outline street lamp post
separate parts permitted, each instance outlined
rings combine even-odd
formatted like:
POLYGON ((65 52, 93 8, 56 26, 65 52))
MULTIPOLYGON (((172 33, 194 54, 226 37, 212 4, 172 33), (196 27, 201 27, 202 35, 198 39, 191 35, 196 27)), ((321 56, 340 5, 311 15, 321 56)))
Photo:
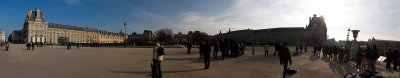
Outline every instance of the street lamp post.
POLYGON ((126 30, 126 25, 127 25, 125 21, 124 23, 125 29, 125 33, 123 35, 124 40, 125 48, 127 48, 127 42, 126 44, 127 39, 125 38, 126 30))

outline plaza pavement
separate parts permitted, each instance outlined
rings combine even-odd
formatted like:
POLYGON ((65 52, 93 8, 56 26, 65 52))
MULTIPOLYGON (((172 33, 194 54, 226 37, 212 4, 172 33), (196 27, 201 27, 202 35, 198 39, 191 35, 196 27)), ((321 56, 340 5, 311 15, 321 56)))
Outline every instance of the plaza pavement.
MULTIPOLYGON (((83 47, 79 50, 76 50, 74 45, 72 50, 67 50, 65 46, 46 46, 39 48, 37 48, 33 51, 28 51, 23 44, 11 44, 10 51, 5 52, 3 47, 1 48, 0 55, 0 78, 149 78, 151 74, 150 67, 152 51, 152 48, 99 48, 83 47)), ((282 78, 283 67, 279 65, 278 56, 273 56, 274 47, 269 49, 269 56, 264 56, 264 51, 262 47, 256 47, 256 55, 251 55, 250 46, 246 50, 246 55, 236 58, 225 58, 225 60, 219 60, 211 59, 211 65, 209 70, 204 70, 203 60, 199 59, 198 49, 194 48, 191 55, 186 54, 186 48, 165 48, 166 54, 165 59, 162 63, 163 78, 282 78)), ((312 48, 309 46, 309 52, 301 55, 292 57, 293 63, 290 68, 298 70, 296 74, 288 76, 291 78, 342 78, 345 72, 354 72, 355 68, 353 63, 331 63, 322 57, 312 56, 310 52, 312 48)), ((377 65, 377 70, 388 74, 399 73, 394 71, 390 72, 383 71, 385 64, 379 63, 377 65)), ((393 76, 385 76, 388 77, 400 77, 397 75, 393 76)), ((292 46, 290 51, 295 51, 292 46)))

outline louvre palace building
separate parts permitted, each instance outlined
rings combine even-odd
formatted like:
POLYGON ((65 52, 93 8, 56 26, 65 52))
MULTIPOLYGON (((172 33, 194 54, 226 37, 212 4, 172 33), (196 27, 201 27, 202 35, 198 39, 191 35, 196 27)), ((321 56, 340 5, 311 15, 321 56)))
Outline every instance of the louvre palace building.
POLYGON ((315 15, 314 13, 313 17, 309 17, 309 21, 307 25, 304 27, 282 27, 276 28, 260 29, 256 30, 250 29, 231 31, 230 30, 226 33, 220 33, 214 36, 220 39, 224 39, 231 40, 239 42, 251 43, 253 42, 257 44, 268 44, 280 42, 286 42, 291 45, 324 45, 327 40, 327 29, 325 21, 325 19, 323 16, 317 17, 316 13, 315 15))
POLYGON ((29 10, 27 13, 24 24, 23 29, 12 32, 10 41, 14 42, 25 43, 36 43, 41 42, 47 44, 51 44, 72 43, 123 43, 125 38, 127 38, 127 35, 121 32, 118 33, 105 31, 92 28, 75 26, 67 25, 52 23, 48 23, 48 21, 46 21, 44 17, 44 13, 39 10, 41 9, 36 9, 36 11, 29 10), (15 37, 14 39, 14 35, 16 35, 15 37), (19 33, 21 34, 16 34, 19 33))

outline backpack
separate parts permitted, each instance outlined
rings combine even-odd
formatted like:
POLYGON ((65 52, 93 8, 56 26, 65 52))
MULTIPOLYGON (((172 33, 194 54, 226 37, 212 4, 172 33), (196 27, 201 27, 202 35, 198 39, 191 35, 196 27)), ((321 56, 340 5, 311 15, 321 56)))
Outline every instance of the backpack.
POLYGON ((157 54, 160 55, 158 56, 165 55, 164 48, 163 47, 159 47, 157 51, 157 54))

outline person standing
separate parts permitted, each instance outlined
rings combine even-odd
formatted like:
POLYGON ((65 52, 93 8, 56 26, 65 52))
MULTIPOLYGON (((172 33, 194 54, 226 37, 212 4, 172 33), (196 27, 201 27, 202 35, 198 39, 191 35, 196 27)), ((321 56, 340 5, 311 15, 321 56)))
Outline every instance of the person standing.
POLYGON ((292 62, 290 52, 286 45, 287 45, 287 43, 283 43, 282 46, 281 50, 280 51, 280 65, 284 64, 282 65, 284 66, 283 73, 283 78, 287 77, 286 76, 287 70, 290 70, 288 68, 288 64, 289 62, 291 66, 292 62))
POLYGON ((245 55, 245 51, 246 47, 244 43, 242 42, 240 43, 241 47, 241 55, 245 55))
POLYGON ((26 43, 26 46, 27 50, 30 50, 30 45, 29 47, 30 43, 26 43))
POLYGON ((362 54, 363 54, 361 50, 363 49, 359 48, 356 54, 356 61, 357 65, 356 63, 358 69, 361 69, 361 59, 362 61, 361 57, 362 59, 362 54))
POLYGON ((204 61, 205 69, 209 69, 210 63, 210 56, 211 48, 209 44, 208 45, 208 41, 202 42, 202 45, 199 46, 201 47, 199 47, 201 52, 205 54, 203 55, 204 57, 204 61))
POLYGON ((10 44, 9 42, 6 42, 5 47, 6 47, 6 51, 8 51, 10 44))
POLYGON ((385 53, 386 57, 387 57, 386 62, 387 63, 386 66, 386 70, 391 71, 391 64, 393 59, 392 55, 393 57, 393 55, 390 48, 388 48, 385 53))
POLYGON ((80 45, 78 43, 76 46, 77 51, 79 49, 80 51, 80 45))
POLYGON ((154 72, 153 70, 153 75, 152 77, 158 78, 162 78, 161 65, 161 61, 163 61, 163 57, 165 54, 163 47, 157 42, 156 42, 155 46, 153 48, 153 64, 154 70, 153 68, 154 72))
POLYGON ((34 49, 34 43, 31 43, 30 45, 31 47, 33 51, 34 49))
POLYGON ((252 47, 252 54, 255 55, 255 46, 253 42, 252 47))
POLYGON ((369 65, 371 65, 369 67, 371 68, 372 72, 376 73, 376 69, 375 65, 376 61, 379 57, 379 55, 376 45, 374 44, 372 48, 372 50, 370 46, 367 46, 367 52, 368 50, 367 57, 370 63, 369 65))
POLYGON ((303 52, 307 53, 307 45, 305 45, 304 48, 305 51, 303 52))
POLYGON ((188 42, 187 45, 187 53, 190 54, 190 49, 191 51, 192 46, 191 42, 188 42))
POLYGON ((215 41, 214 46, 213 44, 214 49, 213 47, 214 53, 213 54, 216 60, 217 58, 219 49, 219 45, 218 41, 215 41))
POLYGON ((222 54, 222 60, 224 60, 224 58, 226 55, 226 44, 222 38, 220 45, 220 49, 222 54))
POLYGON ((269 52, 268 54, 269 45, 267 44, 264 45, 264 51, 265 49, 264 53, 265 51, 265 56, 268 56, 269 52))
POLYGON ((399 50, 395 49, 393 51, 393 70, 395 70, 396 71, 399 64, 399 60, 398 60, 400 56, 398 51, 399 50))
POLYGON ((300 53, 303 53, 303 46, 301 45, 299 46, 300 50, 300 53))
POLYGON ((365 53, 362 53, 362 58, 361 59, 362 63, 361 70, 363 72, 368 69, 365 67, 368 65, 367 61, 368 63, 368 59, 366 57, 365 53))

